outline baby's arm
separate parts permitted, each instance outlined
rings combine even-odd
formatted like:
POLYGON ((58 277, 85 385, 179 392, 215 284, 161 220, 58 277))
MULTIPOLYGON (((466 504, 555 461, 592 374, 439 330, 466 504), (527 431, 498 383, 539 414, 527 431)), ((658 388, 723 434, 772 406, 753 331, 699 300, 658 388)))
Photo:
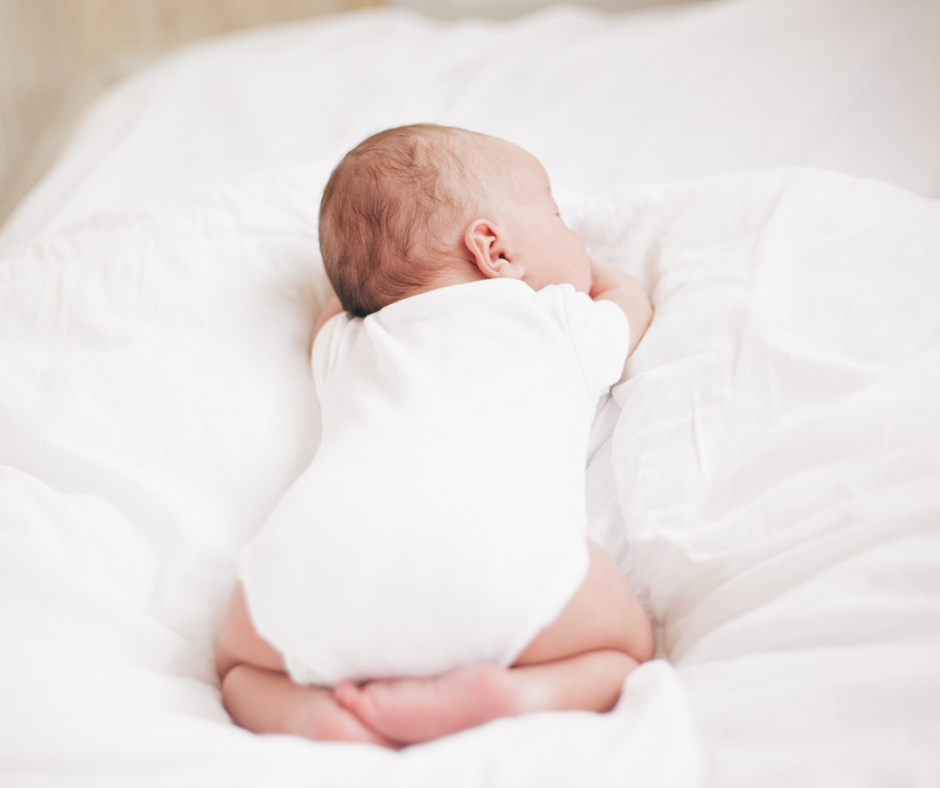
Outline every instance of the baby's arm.
POLYGON ((337 296, 334 295, 326 304, 321 311, 316 321, 311 334, 311 346, 317 334, 324 324, 332 317, 343 311, 343 308, 337 296))
POLYGON ((593 281, 589 295, 593 300, 603 299, 613 301, 621 308, 627 317, 630 331, 630 343, 627 356, 631 354, 648 328, 652 317, 652 305, 646 293, 633 278, 609 262, 592 258, 591 270, 593 281))

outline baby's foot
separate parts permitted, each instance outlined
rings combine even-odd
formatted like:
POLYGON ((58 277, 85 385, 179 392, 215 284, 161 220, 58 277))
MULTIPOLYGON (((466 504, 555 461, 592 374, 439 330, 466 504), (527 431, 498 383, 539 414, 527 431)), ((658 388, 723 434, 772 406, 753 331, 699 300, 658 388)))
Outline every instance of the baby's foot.
POLYGON ((466 729, 512 713, 519 689, 516 677, 507 669, 492 665, 479 665, 459 668, 438 677, 423 679, 399 679, 371 681, 360 687, 348 680, 342 682, 333 690, 336 701, 351 711, 369 727, 392 740, 404 743, 424 742, 466 729))
POLYGON ((373 730, 353 713, 337 703, 330 693, 324 691, 313 698, 298 721, 295 732, 308 738, 323 741, 339 741, 369 743, 396 749, 400 746, 378 732, 373 730))

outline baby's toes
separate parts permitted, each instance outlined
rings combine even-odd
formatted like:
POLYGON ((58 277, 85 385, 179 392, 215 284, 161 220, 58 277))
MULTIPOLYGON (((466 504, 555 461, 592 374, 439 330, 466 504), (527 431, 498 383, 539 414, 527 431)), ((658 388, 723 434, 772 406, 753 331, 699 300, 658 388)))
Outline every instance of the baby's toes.
POLYGON ((375 682, 370 682, 361 687, 349 680, 343 680, 334 689, 334 697, 337 703, 354 714, 367 725, 381 731, 380 711, 376 704, 375 693, 375 682))
POLYGON ((313 738, 322 741, 341 741, 373 744, 397 750, 401 747, 378 732, 372 729, 348 709, 337 704, 316 719, 313 729, 313 738))
POLYGON ((360 688, 351 680, 345 679, 335 686, 333 690, 333 697, 338 704, 347 708, 352 709, 361 696, 360 688))

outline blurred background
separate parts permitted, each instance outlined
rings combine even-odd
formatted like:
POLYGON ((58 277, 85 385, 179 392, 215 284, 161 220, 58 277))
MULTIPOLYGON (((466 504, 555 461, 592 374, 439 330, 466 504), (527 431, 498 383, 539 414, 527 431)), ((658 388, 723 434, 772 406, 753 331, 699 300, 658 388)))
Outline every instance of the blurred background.
MULTIPOLYGON (((179 46, 205 37, 327 14, 354 12, 377 6, 399 6, 447 20, 468 16, 508 19, 552 5, 552 0, 0 0, 0 225, 51 164, 80 113, 103 90, 130 71, 179 46)), ((579 4, 614 11, 677 3, 682 0, 582 0, 579 4)))

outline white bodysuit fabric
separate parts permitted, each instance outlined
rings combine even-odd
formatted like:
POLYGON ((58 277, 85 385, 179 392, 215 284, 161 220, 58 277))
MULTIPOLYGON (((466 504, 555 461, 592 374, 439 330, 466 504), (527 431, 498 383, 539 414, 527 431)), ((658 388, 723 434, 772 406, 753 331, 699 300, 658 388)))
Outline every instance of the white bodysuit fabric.
POLYGON ((322 413, 322 441, 312 463, 281 500, 263 528, 243 551, 239 566, 251 617, 259 633, 283 654, 295 682, 331 686, 343 679, 436 675, 467 663, 511 664, 536 634, 556 618, 583 580, 587 566, 584 479, 588 434, 598 400, 621 376, 629 343, 629 328, 623 312, 612 302, 595 302, 569 285, 552 285, 536 292, 520 281, 499 279, 441 288, 399 301, 363 319, 335 316, 319 332, 312 351, 312 369, 322 413))

